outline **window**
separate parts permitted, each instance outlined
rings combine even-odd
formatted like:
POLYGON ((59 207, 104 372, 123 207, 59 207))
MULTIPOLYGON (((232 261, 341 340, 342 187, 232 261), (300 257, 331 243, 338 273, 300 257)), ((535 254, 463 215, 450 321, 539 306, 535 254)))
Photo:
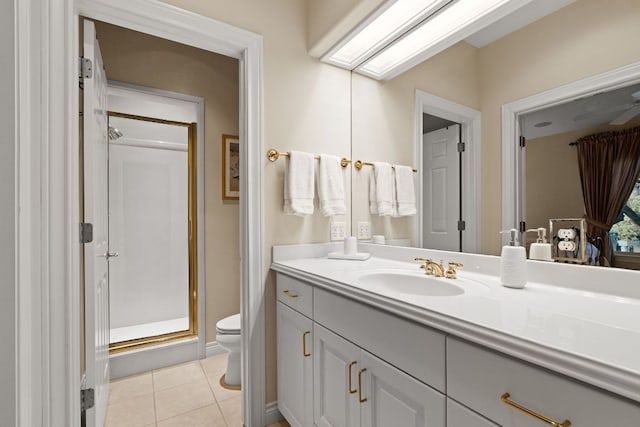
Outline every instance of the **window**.
POLYGON ((640 253, 640 178, 638 178, 631 194, 625 205, 619 215, 616 222, 612 227, 610 231, 610 235, 613 248, 617 252, 640 253))

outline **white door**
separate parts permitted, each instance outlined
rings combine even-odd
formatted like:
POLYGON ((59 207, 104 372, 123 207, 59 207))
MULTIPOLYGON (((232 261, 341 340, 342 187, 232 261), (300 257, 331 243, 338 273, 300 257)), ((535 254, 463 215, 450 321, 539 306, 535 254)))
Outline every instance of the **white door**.
POLYGON ((317 427, 351 427, 360 425, 360 405, 358 399, 358 373, 361 366, 359 362, 360 349, 344 339, 315 323, 313 332, 314 338, 314 421, 317 427))
POLYGON ((277 370, 278 408, 282 414, 293 427, 313 427, 313 350, 312 321, 308 318, 286 306, 282 302, 277 302, 277 370))
POLYGON ((84 79, 84 122, 84 222, 93 224, 93 242, 84 244, 85 292, 85 331, 86 387, 95 389, 95 406, 86 412, 87 427, 103 427, 109 393, 109 286, 108 264, 109 254, 108 226, 108 127, 106 102, 107 98, 107 82, 93 22, 84 20, 84 58, 91 60, 92 76, 84 79))
POLYGON ((459 137, 459 125, 452 125, 445 128, 428 133, 423 136, 423 201, 423 247, 432 249, 457 251, 461 249, 458 222, 460 218, 460 172, 458 147, 459 137))
POLYGON ((362 365, 366 367, 362 396, 366 401, 362 403, 362 427, 386 427, 391 426, 414 427, 445 427, 446 407, 445 396, 394 367, 363 350, 361 354, 362 365))

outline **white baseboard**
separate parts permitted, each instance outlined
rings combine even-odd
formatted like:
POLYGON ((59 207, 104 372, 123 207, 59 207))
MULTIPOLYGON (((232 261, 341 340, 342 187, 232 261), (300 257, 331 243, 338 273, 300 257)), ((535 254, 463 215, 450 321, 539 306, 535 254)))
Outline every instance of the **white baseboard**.
POLYGON ((174 365, 199 359, 198 354, 198 339, 194 338, 160 345, 109 355, 110 373, 110 379, 115 379, 174 365))
POLYGON ((209 357, 221 354, 228 352, 218 344, 217 341, 213 341, 205 344, 205 357, 209 357))
POLYGON ((273 401, 266 404, 265 411, 265 425, 269 425, 280 421, 284 419, 284 418, 281 414, 278 409, 277 401, 273 401))

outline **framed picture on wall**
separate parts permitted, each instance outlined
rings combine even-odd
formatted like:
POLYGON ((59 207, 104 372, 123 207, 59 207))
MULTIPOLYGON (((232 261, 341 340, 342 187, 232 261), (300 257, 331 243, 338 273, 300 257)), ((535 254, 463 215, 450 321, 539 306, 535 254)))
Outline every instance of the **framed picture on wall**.
POLYGON ((239 137, 237 136, 224 134, 222 136, 222 200, 239 200, 239 180, 240 176, 239 171, 240 162, 239 155, 239 137))

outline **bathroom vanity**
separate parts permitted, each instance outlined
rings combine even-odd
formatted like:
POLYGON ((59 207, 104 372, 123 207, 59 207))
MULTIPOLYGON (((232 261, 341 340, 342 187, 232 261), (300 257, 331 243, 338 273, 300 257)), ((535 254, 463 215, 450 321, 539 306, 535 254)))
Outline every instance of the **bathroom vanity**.
POLYGON ((561 426, 640 426, 640 291, 618 282, 631 279, 640 287, 640 273, 619 272, 591 267, 564 266, 541 262, 529 263, 530 281, 524 290, 502 288, 497 277, 498 257, 368 245, 360 245, 374 256, 366 261, 329 260, 325 257, 331 244, 274 247, 273 270, 277 272, 278 408, 292 426, 410 426, 467 427, 556 425, 561 426), (465 263, 457 279, 427 277, 412 260, 417 256, 465 263), (594 292, 598 286, 615 291, 616 295, 594 292), (618 281, 616 285, 594 282, 604 277, 618 281))

